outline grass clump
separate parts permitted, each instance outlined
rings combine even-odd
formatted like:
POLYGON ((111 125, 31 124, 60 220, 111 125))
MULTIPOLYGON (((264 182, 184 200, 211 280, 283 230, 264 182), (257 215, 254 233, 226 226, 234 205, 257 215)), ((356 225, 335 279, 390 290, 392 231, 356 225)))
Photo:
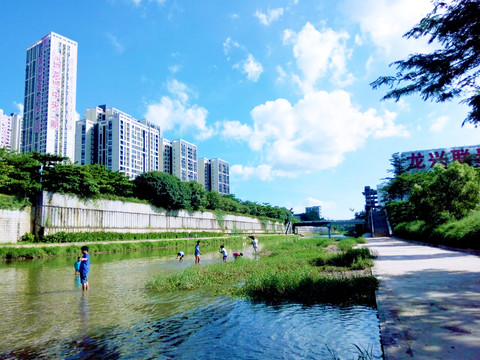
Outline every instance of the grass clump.
POLYGON ((360 270, 368 268, 373 266, 373 256, 368 248, 361 248, 355 249, 351 248, 345 252, 337 254, 324 256, 319 257, 314 263, 317 266, 327 266, 342 267, 347 268, 351 270, 360 270))
POLYGON ((340 254, 329 254, 325 248, 333 243, 328 239, 295 239, 278 244, 267 244, 260 254, 261 258, 257 261, 245 258, 240 258, 232 262, 215 264, 206 266, 192 266, 178 273, 157 275, 147 283, 147 288, 160 292, 170 292, 180 290, 197 290, 212 296, 221 295, 244 297, 255 300, 276 303, 284 301, 296 301, 304 303, 351 303, 374 304, 374 292, 379 284, 375 278, 362 272, 355 273, 354 269, 360 268, 364 269, 372 265, 368 249, 352 249, 340 254), (320 256, 331 259, 342 258, 342 262, 338 261, 332 261, 330 267, 337 267, 337 272, 326 271, 316 264, 320 256))

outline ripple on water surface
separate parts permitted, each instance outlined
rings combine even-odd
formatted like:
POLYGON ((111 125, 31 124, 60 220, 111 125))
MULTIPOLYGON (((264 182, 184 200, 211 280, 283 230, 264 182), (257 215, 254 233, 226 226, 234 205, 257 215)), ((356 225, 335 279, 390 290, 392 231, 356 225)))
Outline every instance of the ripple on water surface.
POLYGON ((338 359, 355 359, 359 353, 353 344, 370 351, 374 359, 381 359, 381 350, 379 340, 378 320, 374 309, 360 306, 342 307, 319 305, 307 306, 296 304, 271 305, 257 304, 243 300, 231 300, 218 298, 198 307, 172 317, 154 320, 143 319, 129 327, 117 327, 91 332, 80 338, 60 344, 52 342, 45 345, 38 355, 46 357, 57 357, 73 359, 83 359, 89 357, 103 358, 182 359, 223 359, 227 358, 244 359, 324 359, 333 358, 328 348, 333 350, 338 359))
MULTIPOLYGON (((73 276, 71 259, 58 259, 0 264, 0 284, 3 290, 0 294, 0 314, 3 321, 0 325, 0 358, 54 358, 81 359, 91 358, 114 359, 226 359, 331 359, 330 347, 340 359, 357 358, 358 352, 353 344, 370 349, 376 359, 381 359, 377 310, 362 306, 343 307, 322 305, 307 306, 298 304, 268 305, 242 300, 231 300, 223 298, 207 299, 196 293, 180 293, 167 296, 147 293, 144 287, 145 282, 160 271, 167 272, 180 270, 194 261, 179 263, 175 260, 176 248, 170 254, 150 252, 144 254, 96 255, 91 268, 90 290, 83 295, 73 276)), ((209 258, 205 255, 203 261, 219 262, 217 250, 209 258)))

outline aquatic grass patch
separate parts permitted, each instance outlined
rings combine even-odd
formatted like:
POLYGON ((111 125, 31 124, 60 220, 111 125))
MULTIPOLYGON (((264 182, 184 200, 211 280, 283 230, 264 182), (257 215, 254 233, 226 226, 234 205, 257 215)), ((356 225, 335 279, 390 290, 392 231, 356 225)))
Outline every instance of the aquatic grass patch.
POLYGON ((314 262, 314 266, 329 266, 342 267, 347 268, 351 270, 361 270, 373 266, 373 260, 375 257, 368 248, 351 248, 345 252, 337 254, 323 254, 317 258, 314 262))
POLYGON ((270 273, 261 278, 255 283, 247 283, 243 290, 251 299, 275 303, 281 302, 287 300, 305 303, 322 303, 343 304, 347 303, 364 304, 372 305, 375 301, 375 295, 374 293, 378 286, 378 280, 372 276, 348 276, 334 277, 323 275, 319 273, 297 271, 270 273))
POLYGON ((161 292, 170 292, 180 290, 202 290, 207 292, 211 295, 218 295, 222 293, 227 293, 232 284, 237 284, 242 281, 249 272, 256 266, 255 262, 241 258, 236 261, 227 263, 214 264, 207 266, 192 266, 187 268, 180 272, 166 275, 157 276, 153 279, 147 282, 147 289, 154 290, 161 292))
POLYGON ((357 273, 351 269, 368 268, 367 263, 359 264, 371 258, 367 254, 369 249, 354 249, 350 252, 341 253, 344 262, 335 262, 329 266, 334 267, 337 271, 323 271, 322 267, 316 266, 315 262, 320 256, 329 259, 335 258, 339 254, 328 254, 324 245, 329 242, 311 241, 307 239, 287 241, 279 244, 268 244, 260 254, 260 258, 257 262, 251 259, 243 258, 230 262, 203 266, 192 266, 178 273, 170 274, 159 274, 147 282, 147 288, 159 292, 170 292, 182 290, 196 290, 212 296, 219 295, 246 297, 255 300, 274 303, 285 301, 296 301, 304 303, 349 303, 374 304, 374 292, 378 286, 378 281, 372 276, 365 276, 363 271, 357 273), (349 264, 349 271, 345 270, 345 264, 349 264))

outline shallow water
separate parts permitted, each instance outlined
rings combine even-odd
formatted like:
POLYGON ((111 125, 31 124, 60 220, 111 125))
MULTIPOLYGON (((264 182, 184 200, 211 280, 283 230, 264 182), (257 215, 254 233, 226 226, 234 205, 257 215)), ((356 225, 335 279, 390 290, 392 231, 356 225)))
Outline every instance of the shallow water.
MULTIPOLYGON (((353 344, 369 350, 377 360, 381 358, 378 321, 375 309, 363 306, 340 307, 336 306, 287 304, 274 306, 242 300, 233 300, 222 298, 205 298, 195 292, 161 295, 145 291, 145 282, 158 272, 174 272, 193 264, 193 256, 189 256, 181 263, 175 260, 176 249, 101 255, 93 255, 89 279, 90 289, 85 293, 79 288, 78 277, 74 276, 73 259, 61 258, 0 263, 0 319, 0 358, 58 358, 81 359, 92 357, 100 358, 217 359, 229 358, 244 359, 317 359, 332 358, 329 348, 341 359, 353 359, 358 353, 353 344)), ((215 247, 202 247, 202 264, 222 261, 215 247)), ((243 248, 227 248, 227 252, 242 251, 246 256, 254 257, 252 248, 245 243, 243 248)))

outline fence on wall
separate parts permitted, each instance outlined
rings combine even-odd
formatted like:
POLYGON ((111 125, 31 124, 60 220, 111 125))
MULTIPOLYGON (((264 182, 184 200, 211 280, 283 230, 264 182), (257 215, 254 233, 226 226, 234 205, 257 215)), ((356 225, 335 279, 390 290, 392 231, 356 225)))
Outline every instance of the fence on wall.
POLYGON ((106 200, 84 200, 71 196, 44 192, 38 202, 36 209, 35 232, 39 234, 47 235, 62 231, 67 232, 105 231, 112 232, 134 232, 138 233, 157 232, 166 232, 201 231, 235 233, 284 233, 284 223, 242 216, 210 212, 190 212, 182 210, 173 212, 168 212, 150 205, 106 200))

